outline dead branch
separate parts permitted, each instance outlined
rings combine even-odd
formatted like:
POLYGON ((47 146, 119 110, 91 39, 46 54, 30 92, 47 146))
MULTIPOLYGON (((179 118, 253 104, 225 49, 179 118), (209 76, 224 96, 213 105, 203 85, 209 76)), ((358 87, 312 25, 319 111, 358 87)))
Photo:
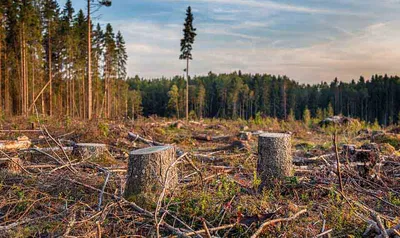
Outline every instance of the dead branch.
POLYGON ((280 218, 268 221, 262 224, 258 230, 251 236, 251 238, 255 238, 260 236, 264 231, 265 228, 271 225, 273 225, 277 223, 284 222, 288 222, 293 220, 297 218, 304 213, 308 212, 307 211, 307 209, 305 209, 300 211, 291 217, 287 218, 280 218))

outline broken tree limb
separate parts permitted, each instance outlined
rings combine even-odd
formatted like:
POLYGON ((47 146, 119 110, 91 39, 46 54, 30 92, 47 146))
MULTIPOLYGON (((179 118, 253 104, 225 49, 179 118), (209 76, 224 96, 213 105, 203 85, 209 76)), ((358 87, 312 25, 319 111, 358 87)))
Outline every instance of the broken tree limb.
POLYGON ((31 130, 15 130, 9 129, 11 130, 0 130, 0 133, 39 133, 42 131, 40 130, 33 130, 35 129, 31 130))
POLYGON ((308 158, 297 157, 293 158, 293 163, 296 165, 300 165, 319 164, 324 164, 328 166, 331 165, 327 162, 327 158, 328 159, 334 158, 335 154, 336 153, 329 153, 329 154, 308 158))
POLYGON ((144 138, 137 134, 130 132, 128 132, 128 137, 133 141, 139 140, 140 142, 153 146, 162 146, 165 144, 158 142, 154 141, 144 138))
POLYGON ((300 211, 291 217, 287 218, 280 218, 268 221, 262 224, 259 228, 251 237, 252 238, 256 238, 258 237, 264 232, 265 228, 271 225, 273 225, 277 223, 284 222, 288 222, 298 218, 301 215, 307 212, 307 209, 305 209, 300 211))
MULTIPOLYGON (((128 137, 131 141, 135 141, 137 140, 143 143, 147 144, 151 146, 162 146, 166 145, 166 144, 159 142, 150 140, 143 137, 137 134, 130 132, 128 132, 128 137)), ((178 157, 184 154, 185 152, 179 148, 177 147, 175 147, 176 153, 178 157)))

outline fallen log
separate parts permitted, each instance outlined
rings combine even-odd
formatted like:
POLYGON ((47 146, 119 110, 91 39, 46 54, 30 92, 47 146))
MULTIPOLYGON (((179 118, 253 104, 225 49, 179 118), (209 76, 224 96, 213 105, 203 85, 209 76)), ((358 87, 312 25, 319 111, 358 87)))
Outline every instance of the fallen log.
POLYGON ((99 158, 103 156, 107 151, 107 147, 105 144, 91 143, 78 143, 74 145, 72 153, 73 155, 81 157, 85 159, 87 159, 91 158, 91 159, 95 158, 99 158))
POLYGON ((200 134, 198 135, 193 135, 192 138, 197 140, 206 141, 212 141, 212 137, 208 135, 204 134, 200 134))
POLYGON ((0 130, 0 133, 40 133, 43 131, 39 130, 32 129, 20 130, 15 130, 9 129, 11 130, 0 130))
POLYGON ((28 149, 31 145, 32 144, 28 137, 24 136, 20 137, 17 137, 19 138, 15 141, 0 141, 0 150, 15 150, 28 149))

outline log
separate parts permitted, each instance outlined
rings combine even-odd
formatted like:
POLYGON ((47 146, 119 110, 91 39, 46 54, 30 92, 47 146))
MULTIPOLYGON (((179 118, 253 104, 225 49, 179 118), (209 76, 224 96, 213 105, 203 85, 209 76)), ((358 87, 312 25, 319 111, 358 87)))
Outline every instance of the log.
POLYGON ((208 135, 204 134, 200 134, 198 135, 193 135, 192 138, 197 140, 206 141, 212 141, 212 137, 208 135))
POLYGON ((262 180, 259 188, 261 192, 264 187, 271 188, 273 185, 273 181, 276 179, 282 180, 287 177, 293 176, 293 166, 291 152, 291 137, 289 134, 277 133, 267 133, 259 135, 258 146, 258 154, 257 171, 258 177, 262 180))
POLYGON ((78 143, 73 146, 73 149, 72 154, 75 156, 81 157, 84 159, 95 159, 103 156, 107 151, 107 147, 105 144, 89 143, 78 143))
POLYGON ((127 178, 124 194, 124 197, 131 200, 149 200, 152 202, 156 201, 157 196, 162 192, 164 187, 168 190, 174 187, 178 182, 178 175, 177 167, 174 165, 176 160, 175 153, 175 148, 172 146, 166 145, 168 146, 160 146, 150 147, 133 151, 130 153, 129 158, 127 178))
POLYGON ((16 141, 0 141, 0 150, 6 150, 4 151, 11 150, 16 150, 27 149, 31 146, 31 142, 28 137, 24 136, 20 136, 16 141))

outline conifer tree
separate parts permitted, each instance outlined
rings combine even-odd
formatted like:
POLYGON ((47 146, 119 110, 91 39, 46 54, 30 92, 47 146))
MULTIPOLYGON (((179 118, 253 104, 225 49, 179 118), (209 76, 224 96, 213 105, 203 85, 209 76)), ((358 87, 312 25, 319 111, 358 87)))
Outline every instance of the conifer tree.
POLYGON ((311 114, 309 109, 308 108, 307 106, 304 110, 303 115, 303 121, 306 126, 309 126, 311 121, 311 114))
POLYGON ((128 57, 126 50, 125 42, 123 37, 120 31, 119 30, 116 36, 116 47, 117 67, 117 78, 123 80, 127 79, 126 78, 127 72, 126 66, 128 57))
POLYGON ((174 84, 171 88, 169 92, 168 93, 169 100, 168 103, 168 107, 174 110, 175 110, 176 115, 179 120, 179 91, 178 87, 174 84))
POLYGON ((181 52, 180 59, 182 60, 186 60, 186 114, 186 120, 190 119, 189 118, 189 60, 193 60, 192 54, 191 52, 193 48, 192 46, 194 42, 196 35, 196 28, 193 27, 193 21, 194 19, 190 5, 187 9, 185 22, 183 31, 184 35, 183 39, 181 39, 181 52))

